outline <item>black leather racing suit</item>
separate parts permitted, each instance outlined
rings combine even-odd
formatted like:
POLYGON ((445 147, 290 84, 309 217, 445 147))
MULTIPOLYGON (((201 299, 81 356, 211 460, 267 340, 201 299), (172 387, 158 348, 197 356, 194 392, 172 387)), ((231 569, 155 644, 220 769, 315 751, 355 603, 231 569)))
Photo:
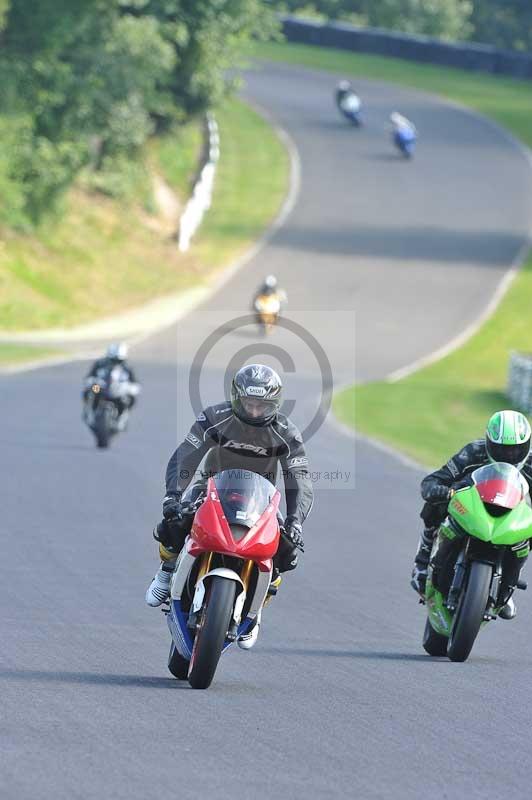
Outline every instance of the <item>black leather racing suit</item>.
POLYGON ((133 383, 138 383, 132 369, 127 363, 118 361, 114 359, 106 357, 104 357, 95 361, 87 373, 86 377, 98 376, 97 375, 101 369, 106 373, 112 370, 115 366, 120 365, 128 377, 128 380, 133 383))
MULTIPOLYGON (((488 455, 484 438, 468 443, 444 465, 439 469, 426 476, 421 483, 421 492, 423 499, 427 500, 434 486, 441 485, 451 488, 468 478, 474 470, 490 462, 488 455)), ((504 583, 508 586, 516 586, 520 571, 528 557, 530 546, 528 541, 508 550, 505 556, 504 569, 504 583)), ((425 524, 425 531, 422 538, 433 540, 435 533, 447 515, 448 502, 433 503, 426 501, 420 515, 425 524)), ((532 452, 520 471, 532 488, 532 452)), ((443 562, 447 554, 445 550, 439 552, 438 559, 443 562)))
MULTIPOLYGON (((95 361, 86 374, 86 379, 93 378, 102 377, 106 378, 114 367, 120 366, 128 381, 133 384, 138 383, 133 370, 128 364, 108 357, 104 357, 95 361)), ((131 409, 135 405, 136 397, 132 395, 127 395, 126 397, 114 400, 120 414, 127 408, 131 409)), ((83 398, 85 401, 91 389, 85 388, 83 392, 83 398)))
MULTIPOLYGON (((197 495, 204 487, 209 476, 226 469, 249 470, 260 474, 275 485, 280 467, 284 481, 286 506, 286 522, 291 521, 302 524, 309 513, 313 502, 313 488, 308 466, 308 461, 301 435, 295 425, 285 415, 279 414, 272 423, 262 426, 249 425, 234 415, 230 401, 206 408, 198 417, 184 440, 170 457, 166 473, 166 494, 180 496, 188 486, 187 496, 193 492, 197 495), (204 458, 202 469, 198 469, 204 458)), ((173 543, 172 550, 181 549, 187 531, 186 527, 183 531, 183 538, 173 543)))

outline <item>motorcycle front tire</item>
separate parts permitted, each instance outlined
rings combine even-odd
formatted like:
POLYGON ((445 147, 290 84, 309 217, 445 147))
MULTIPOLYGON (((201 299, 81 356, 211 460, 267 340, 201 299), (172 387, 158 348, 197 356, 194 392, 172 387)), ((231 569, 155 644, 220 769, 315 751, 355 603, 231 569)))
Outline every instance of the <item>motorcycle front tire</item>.
POLYGON ((469 565, 466 585, 462 592, 458 607, 454 618, 447 650, 448 657, 455 662, 464 662, 469 656, 483 621, 487 605, 493 572, 493 567, 489 564, 473 561, 469 565))
POLYGON ((210 579, 210 584, 207 590, 207 599, 199 629, 195 639, 188 677, 191 687, 197 689, 204 689, 209 687, 213 679, 222 651, 232 616, 235 598, 236 585, 234 581, 220 576, 215 576, 210 579))

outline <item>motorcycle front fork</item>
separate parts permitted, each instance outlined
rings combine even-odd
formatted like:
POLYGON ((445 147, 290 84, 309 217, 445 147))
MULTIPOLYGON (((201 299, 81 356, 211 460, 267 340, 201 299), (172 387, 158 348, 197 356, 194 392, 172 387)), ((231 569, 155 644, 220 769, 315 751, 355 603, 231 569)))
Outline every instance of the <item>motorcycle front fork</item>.
MULTIPOLYGON (((460 553, 455 564, 453 577, 445 605, 448 610, 452 613, 456 611, 458 604, 466 573, 468 558, 469 540, 460 553)), ((503 557, 502 552, 497 555, 496 563, 493 566, 493 573, 491 582, 488 602, 484 616, 484 620, 488 621, 496 618, 495 610, 497 603, 502 604, 499 600, 502 578, 502 563, 503 557)), ((513 588, 511 588, 508 597, 500 599, 507 603, 513 593, 513 588)))

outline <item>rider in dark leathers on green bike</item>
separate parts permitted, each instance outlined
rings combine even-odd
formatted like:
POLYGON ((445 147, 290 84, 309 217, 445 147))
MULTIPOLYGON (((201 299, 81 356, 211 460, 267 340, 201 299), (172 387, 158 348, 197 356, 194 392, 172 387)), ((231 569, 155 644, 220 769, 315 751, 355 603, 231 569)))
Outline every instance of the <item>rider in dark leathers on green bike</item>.
MULTIPOLYGON (((428 569, 437 532, 447 515, 448 504, 456 488, 469 482, 468 478, 476 469, 490 462, 505 462, 517 467, 532 488, 531 426, 525 416, 518 412, 507 410, 495 413, 489 420, 484 438, 468 443, 443 466, 425 477, 421 484, 421 493, 425 503, 420 515, 425 526, 419 542, 412 574, 411 585, 420 595, 424 595, 428 569)), ((509 589, 517 584, 520 572, 528 557, 530 546, 529 541, 518 545, 507 552, 503 569, 503 582, 509 589)), ((433 560, 433 569, 442 568, 447 557, 451 556, 449 544, 439 548, 436 555, 437 563, 433 560)), ((516 613, 514 601, 510 598, 499 614, 504 619, 512 619, 516 613)))

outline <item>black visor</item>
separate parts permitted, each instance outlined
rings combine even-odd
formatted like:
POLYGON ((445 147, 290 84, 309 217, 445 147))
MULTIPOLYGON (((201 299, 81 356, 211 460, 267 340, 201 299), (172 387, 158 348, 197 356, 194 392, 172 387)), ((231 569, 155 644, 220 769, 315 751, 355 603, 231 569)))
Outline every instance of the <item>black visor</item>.
POLYGON ((277 404, 274 402, 261 399, 262 398, 240 397, 236 402, 236 409, 237 415, 244 421, 252 425, 261 425, 266 423, 275 417, 277 410, 277 404))
POLYGON ((509 463, 516 466, 523 463, 529 455, 530 449, 530 440, 521 444, 508 445, 495 443, 487 439, 486 444, 488 454, 493 461, 509 463))

